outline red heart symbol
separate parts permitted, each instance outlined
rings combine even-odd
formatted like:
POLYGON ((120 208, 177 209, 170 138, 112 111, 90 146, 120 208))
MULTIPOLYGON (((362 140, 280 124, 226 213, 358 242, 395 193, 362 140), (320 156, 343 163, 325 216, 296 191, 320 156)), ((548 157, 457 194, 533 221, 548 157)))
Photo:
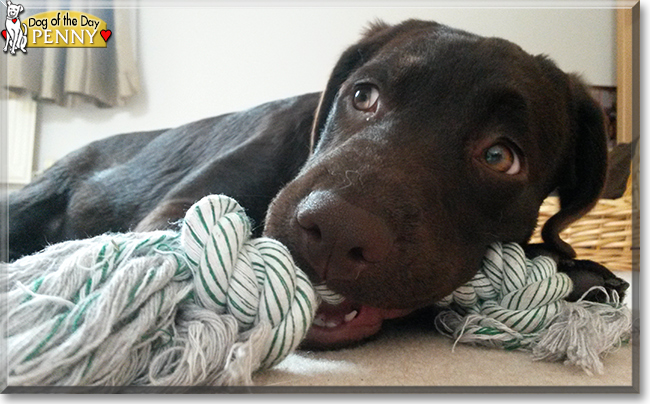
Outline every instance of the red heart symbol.
POLYGON ((101 30, 100 33, 105 42, 109 39, 112 33, 111 30, 101 30))
POLYGON ((15 23, 16 23, 17 19, 12 19, 12 22, 15 23))
POLYGON ((2 30, 2 35, 6 41, 7 36, 7 32, 6 30, 2 30))

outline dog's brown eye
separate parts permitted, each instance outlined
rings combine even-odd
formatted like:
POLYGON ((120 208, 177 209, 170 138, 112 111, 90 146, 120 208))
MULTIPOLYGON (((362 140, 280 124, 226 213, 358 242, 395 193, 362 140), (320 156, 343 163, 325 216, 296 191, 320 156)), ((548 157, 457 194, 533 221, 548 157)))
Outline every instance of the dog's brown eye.
POLYGON ((355 90, 353 100, 353 104, 356 109, 361 111, 368 112, 375 112, 377 108, 379 92, 376 86, 370 85, 359 85, 355 90))
POLYGON ((483 156, 485 163, 491 168, 496 171, 511 175, 519 173, 521 166, 519 158, 516 152, 506 145, 501 143, 498 143, 486 149, 483 156))

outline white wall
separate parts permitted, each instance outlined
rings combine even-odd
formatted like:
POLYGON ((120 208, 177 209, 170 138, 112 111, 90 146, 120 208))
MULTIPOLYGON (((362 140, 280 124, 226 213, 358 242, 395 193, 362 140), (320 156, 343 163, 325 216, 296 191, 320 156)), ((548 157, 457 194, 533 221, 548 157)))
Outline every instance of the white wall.
POLYGON ((397 8, 240 8, 198 7, 194 6, 186 8, 139 8, 138 60, 141 65, 143 92, 123 108, 101 109, 91 106, 69 109, 49 104, 41 108, 38 116, 36 170, 41 170, 67 153, 93 140, 118 133, 175 126, 198 119, 252 106, 265 101, 323 89, 330 70, 343 49, 357 40, 363 27, 376 18, 395 23, 408 18, 429 19, 488 36, 499 36, 512 40, 533 54, 548 53, 562 69, 581 73, 592 84, 615 86, 615 11, 611 9, 509 9, 397 8))

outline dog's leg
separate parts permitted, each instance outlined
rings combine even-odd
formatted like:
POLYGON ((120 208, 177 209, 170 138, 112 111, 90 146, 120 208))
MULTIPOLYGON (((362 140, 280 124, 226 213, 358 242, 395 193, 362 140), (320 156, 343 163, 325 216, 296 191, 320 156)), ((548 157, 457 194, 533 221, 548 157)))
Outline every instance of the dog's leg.
POLYGON ((579 260, 563 257, 541 244, 533 244, 525 247, 526 255, 530 258, 542 255, 552 258, 557 264, 558 271, 566 273, 570 277, 573 282, 574 286, 573 290, 566 300, 571 301, 576 301, 585 295, 586 300, 597 302, 604 302, 608 297, 600 290, 596 289, 589 291, 591 288, 599 286, 605 288, 610 295, 614 290, 622 300, 625 296, 625 294, 630 285, 624 280, 618 277, 607 268, 593 261, 587 260, 579 260))
POLYGON ((69 233, 67 223, 70 219, 67 212, 69 201, 74 195, 80 183, 106 164, 106 158, 101 147, 96 147, 101 141, 93 145, 87 146, 64 157, 25 187, 9 195, 8 204, 9 256, 10 260, 38 251, 47 245, 75 237, 69 233))
MULTIPOLYGON (((20 40, 18 44, 18 48, 24 53, 27 53, 26 49, 25 49, 27 41, 27 38, 26 33, 23 32, 21 27, 19 25, 18 31, 20 34, 20 40)), ((23 26, 25 25, 23 24, 22 24, 23 26)))
POLYGON ((17 43, 17 33, 14 32, 12 36, 11 37, 10 53, 13 54, 15 54, 16 45, 17 43))
POLYGON ((65 219, 65 209, 67 205, 67 199, 70 192, 70 176, 60 166, 53 169, 22 189, 9 195, 8 200, 9 259, 14 260, 24 255, 30 254, 42 248, 50 243, 56 242, 62 239, 62 231, 65 219))
POLYGON ((139 222, 134 231, 138 232, 142 232, 160 230, 170 228, 176 228, 180 221, 185 215, 188 209, 196 202, 196 198, 185 198, 175 199, 171 198, 162 202, 143 219, 139 222))
POLYGON ((590 301, 601 302, 605 301, 607 297, 602 291, 597 289, 589 291, 593 286, 600 286, 605 288, 611 296, 612 290, 616 292, 622 300, 625 296, 625 294, 630 285, 624 280, 618 277, 605 267, 593 261, 587 260, 581 260, 568 259, 562 260, 558 263, 558 270, 567 274, 572 280, 574 284, 574 288, 571 294, 566 299, 572 301, 578 300, 586 293, 585 299, 590 301))
MULTIPOLYGON (((252 220, 254 235, 261 235, 266 210, 272 199, 287 182, 294 178, 307 156, 308 148, 304 146, 305 141, 292 141, 296 144, 303 143, 299 151, 291 151, 291 147, 270 148, 268 136, 260 135, 257 140, 252 142, 206 164, 186 177, 169 191, 159 204, 136 226, 135 231, 149 231, 173 227, 184 217, 187 210, 194 202, 209 194, 224 194, 237 200, 252 220)), ((290 140, 283 140, 289 142, 293 138, 282 136, 290 140)))
MULTIPOLYGON (((70 239, 95 235, 88 232, 88 226, 80 230, 73 224, 80 221, 75 210, 83 196, 81 191, 87 191, 89 180, 94 174, 125 162, 140 151, 145 145, 165 130, 119 135, 97 141, 64 157, 25 187, 9 195, 7 209, 2 211, 8 211, 9 255, 10 261, 35 252, 50 244, 70 239), (74 204, 70 210, 71 200, 74 204)), ((100 217, 96 220, 106 220, 98 210, 94 215, 100 217)))
POLYGON ((272 199, 284 183, 290 180, 295 173, 282 173, 269 166, 267 170, 260 170, 258 161, 251 159, 248 153, 235 153, 214 161, 191 174, 173 188, 153 210, 136 226, 135 231, 149 231, 176 227, 191 205, 203 197, 210 194, 223 194, 234 198, 244 207, 254 223, 256 233, 260 233, 262 229, 262 222, 269 204, 272 199), (255 173, 254 177, 249 173, 255 173))

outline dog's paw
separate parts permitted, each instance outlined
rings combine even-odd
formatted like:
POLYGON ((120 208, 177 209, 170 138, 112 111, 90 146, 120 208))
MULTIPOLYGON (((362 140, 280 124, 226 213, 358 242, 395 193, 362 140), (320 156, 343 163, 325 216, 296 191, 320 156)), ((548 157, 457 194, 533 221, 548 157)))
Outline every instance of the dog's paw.
POLYGON ((574 289, 566 299, 568 301, 575 301, 579 299, 584 295, 584 299, 595 302, 606 302, 608 298, 601 289, 596 289, 589 291, 593 286, 602 286, 606 291, 610 297, 614 290, 622 301, 629 286, 629 283, 615 275, 605 267, 593 261, 587 260, 560 259, 558 263, 558 271, 566 273, 572 280, 574 285, 574 289))

